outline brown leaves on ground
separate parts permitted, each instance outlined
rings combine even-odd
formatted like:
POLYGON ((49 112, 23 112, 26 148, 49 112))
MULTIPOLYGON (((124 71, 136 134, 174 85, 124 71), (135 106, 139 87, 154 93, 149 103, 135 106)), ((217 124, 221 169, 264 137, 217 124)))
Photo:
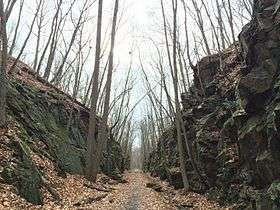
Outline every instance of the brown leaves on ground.
MULTIPOLYGON (((101 202, 108 194, 108 192, 104 192, 94 189, 86 187, 85 185, 88 181, 81 176, 73 175, 68 175, 67 178, 63 178, 56 176, 50 175, 47 177, 52 177, 52 184, 57 192, 61 197, 61 201, 55 200, 52 196, 47 190, 43 188, 44 200, 44 205, 40 206, 33 205, 27 202, 17 194, 17 190, 13 186, 9 185, 3 183, 3 180, 0 180, 0 209, 79 209, 95 209, 96 202, 101 202)), ((108 184, 101 183, 102 177, 105 175, 100 175, 97 183, 95 184, 91 183, 91 185, 95 185, 99 187, 101 184, 103 188, 107 186, 109 188, 108 184)))
MULTIPOLYGON (((57 169, 53 162, 42 154, 36 153, 30 150, 32 162, 44 173, 42 179, 48 184, 47 188, 45 184, 42 185, 43 201, 44 205, 38 206, 29 203, 18 195, 17 189, 13 185, 16 185, 16 180, 13 181, 12 185, 7 184, 5 182, 0 175, 0 209, 76 209, 87 208, 92 209, 96 202, 100 201, 108 195, 113 189, 112 185, 118 184, 117 182, 104 175, 99 175, 97 183, 91 183, 82 176, 66 174, 66 177, 59 176, 56 169, 57 169), (49 191, 55 192, 60 198, 59 200, 55 199, 53 194, 49 191)), ((16 141, 18 140, 17 131, 19 130, 16 123, 10 123, 7 129, 0 129, 0 173, 4 172, 2 167, 8 163, 15 166, 18 162, 18 155, 15 150, 11 150, 10 145, 16 145, 16 141)), ((45 145, 36 144, 35 146, 40 149, 43 149, 45 145)))
POLYGON ((217 202, 209 200, 206 196, 197 193, 191 192, 184 192, 184 190, 174 190, 174 188, 170 186, 167 182, 163 182, 157 178, 149 177, 150 181, 151 182, 156 183, 161 185, 162 189, 162 193, 160 193, 164 198, 170 200, 170 203, 178 209, 184 209, 205 210, 225 210, 229 208, 224 208, 220 206, 217 202))
MULTIPOLYGON (((34 164, 42 171, 44 175, 43 179, 47 181, 48 187, 42 186, 43 199, 44 205, 40 206, 33 205, 27 202, 18 195, 17 189, 13 186, 4 183, 4 180, 0 178, 0 209, 91 209, 99 209, 106 210, 115 209, 119 210, 126 209, 153 210, 173 210, 182 208, 207 210, 216 209, 223 209, 216 203, 207 199, 205 196, 190 192, 186 193, 180 191, 176 191, 165 182, 163 182, 156 178, 153 178, 139 171, 128 173, 124 175, 126 182, 119 184, 115 181, 104 175, 99 175, 97 183, 92 183, 88 181, 82 176, 65 174, 66 177, 59 176, 57 172, 56 167, 52 161, 46 157, 35 152, 31 151, 31 158, 34 164), (60 199, 55 199, 53 192, 58 195, 60 199)), ((10 125, 9 128, 0 130, 0 172, 3 170, 3 166, 7 161, 12 164, 16 162, 16 154, 10 150, 8 145, 13 144, 13 141, 17 141, 16 125, 10 125)), ((44 143, 35 145, 37 148, 43 150, 45 146, 44 143)))
POLYGON ((150 177, 146 174, 139 172, 133 172, 125 174, 125 178, 128 182, 124 184, 117 185, 115 191, 103 200, 96 205, 95 208, 100 209, 120 209, 118 210, 127 209, 152 210, 164 210, 187 209, 210 210, 218 210, 227 209, 220 207, 216 202, 208 200, 205 196, 195 193, 191 192, 185 193, 182 191, 177 191, 175 190, 165 182, 160 181, 159 179, 150 177))
POLYGON ((116 190, 102 201, 95 206, 96 209, 120 210, 125 209, 129 209, 152 210, 162 210, 160 209, 168 210, 177 209, 171 204, 170 200, 164 198, 162 195, 150 188, 146 187, 146 184, 150 182, 149 178, 146 174, 139 172, 133 172, 125 174, 125 178, 127 181, 127 183, 116 185, 116 190))

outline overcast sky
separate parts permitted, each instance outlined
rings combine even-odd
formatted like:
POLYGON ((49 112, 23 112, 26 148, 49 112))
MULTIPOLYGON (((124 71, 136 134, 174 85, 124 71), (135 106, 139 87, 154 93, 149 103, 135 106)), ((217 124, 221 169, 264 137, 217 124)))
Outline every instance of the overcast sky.
MULTIPOLYGON (((121 72, 126 71, 130 61, 131 55, 133 56, 133 71, 135 79, 137 80, 133 96, 133 101, 137 101, 145 92, 142 86, 142 74, 139 68, 139 63, 138 58, 140 49, 141 53, 141 57, 149 57, 151 52, 151 43, 147 40, 151 35, 153 26, 153 22, 155 17, 155 13, 159 6, 159 0, 121 0, 125 5, 125 10, 120 29, 118 32, 117 41, 118 39, 116 50, 116 58, 121 64, 119 69, 120 73, 115 76, 117 77, 123 75, 121 72)), ((135 114, 135 118, 139 118, 141 115, 141 104, 135 114)))

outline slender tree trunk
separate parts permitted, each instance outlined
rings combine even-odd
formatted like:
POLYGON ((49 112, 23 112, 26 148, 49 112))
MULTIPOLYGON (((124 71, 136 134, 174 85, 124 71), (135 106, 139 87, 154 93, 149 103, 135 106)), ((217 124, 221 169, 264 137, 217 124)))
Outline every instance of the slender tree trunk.
POLYGON ((11 46, 9 50, 9 54, 12 55, 16 44, 18 32, 19 26, 21 21, 21 17, 24 3, 24 0, 23 0, 20 2, 19 15, 18 13, 18 18, 14 34, 11 46))
POLYGON ((0 0, 0 8, 1 28, 1 46, 2 50, 1 55, 0 84, 0 127, 6 126, 7 120, 6 105, 7 85, 7 78, 6 74, 7 60, 7 42, 6 21, 6 15, 4 9, 4 4, 3 0, 0 0))
POLYGON ((177 4, 177 0, 172 0, 173 10, 173 67, 174 73, 173 71, 174 79, 173 81, 174 85, 175 100, 176 112, 175 121, 176 125, 177 135, 178 147, 179 151, 180 165, 182 176, 184 187, 185 190, 189 190, 190 186, 189 181, 187 177, 186 170, 186 165, 185 161, 183 145, 183 141, 181 131, 182 124, 181 126, 180 111, 181 113, 180 105, 178 87, 178 79, 177 58, 177 9, 178 5, 177 4))
MULTIPOLYGON (((52 20, 51 28, 50 33, 48 37, 47 41, 42 53, 41 57, 40 57, 38 65, 36 71, 39 73, 41 69, 42 64, 45 57, 45 55, 47 52, 47 50, 49 46, 53 36, 53 33, 55 33, 55 29, 58 21, 58 17, 62 2, 62 0, 60 0, 58 4, 58 8, 57 8, 54 16, 52 20)), ((45 71, 44 74, 45 76, 45 71)))
POLYGON ((204 21, 202 16, 201 9, 199 8, 196 0, 191 0, 195 10, 197 18, 196 21, 202 36, 203 42, 205 46, 206 50, 206 53, 209 55, 211 55, 211 51, 209 46, 208 41, 205 30, 204 21))
POLYGON ((72 34, 71 39, 65 54, 63 57, 62 62, 55 74, 53 79, 50 81, 56 85, 58 85, 58 83, 60 83, 63 76, 63 70, 66 63, 68 57, 73 46, 75 42, 75 40, 80 28, 81 28, 84 23, 83 20, 84 14, 87 10, 89 8, 88 5, 88 0, 86 0, 84 3, 82 10, 79 16, 77 24, 76 25, 73 21, 74 29, 74 30, 72 34))
MULTIPOLYGON (((50 42, 50 47, 49 54, 46 67, 43 75, 44 79, 49 80, 50 75, 56 53, 56 46, 57 48, 59 30, 61 30, 61 25, 64 19, 67 15, 63 17, 61 16, 59 20, 59 15, 62 5, 63 1, 62 0, 58 0, 58 7, 56 11, 56 13, 53 20, 52 30, 48 41, 45 49, 47 49, 50 42)), ((68 9, 68 13, 71 10, 72 6, 71 4, 69 11, 68 9)), ((39 70, 41 63, 40 61, 40 65, 38 67, 39 70)))
MULTIPOLYGON (((43 25, 44 16, 43 12, 44 8, 44 3, 46 2, 43 2, 42 8, 41 8, 39 20, 37 22, 38 31, 37 35, 36 46, 34 59, 33 68, 35 71, 37 68, 38 63, 40 46, 41 40, 41 36, 43 25)), ((38 75, 39 74, 39 70, 37 70, 38 75)))
POLYGON ((100 130, 99 128, 100 135, 98 141, 98 151, 100 151, 95 162, 96 172, 99 167, 101 159, 103 149, 107 147, 107 141, 109 137, 109 134, 107 129, 106 126, 108 122, 109 113, 110 105, 110 99, 111 91, 112 77, 114 66, 114 49, 115 45, 116 27, 118 14, 119 4, 119 0, 115 0, 114 13, 112 26, 111 39, 111 47, 109 55, 109 63, 107 76, 107 80, 105 88, 106 91, 105 94, 104 108, 102 120, 103 126, 100 130))
MULTIPOLYGON (((219 53, 221 50, 221 48, 218 34, 214 23, 212 19, 210 14, 209 9, 207 6, 209 4, 205 3, 205 0, 202 0, 202 4, 206 13, 207 16, 210 22, 212 30, 213 30, 214 35, 218 48, 219 53)), ((214 38, 213 41, 214 43, 214 38)))
POLYGON ((29 32, 22 46, 20 51, 12 65, 10 69, 10 72, 12 72, 16 66, 18 61, 19 61, 25 49, 31 35, 32 34, 34 25, 39 12, 42 4, 43 0, 40 0, 36 9, 36 12, 33 19, 30 27, 29 32))
POLYGON ((93 75, 93 81, 91 97, 91 107, 89 123, 89 128, 87 140, 87 167, 86 176, 88 180, 93 181, 95 182, 97 178, 98 168, 97 161, 98 153, 97 155, 98 150, 97 146, 98 140, 96 137, 97 125, 97 112, 98 90, 99 79, 100 63, 101 46, 102 26, 102 22, 103 4, 103 0, 99 0, 98 3, 98 10, 97 31, 96 42, 95 63, 93 75))
POLYGON ((3 10, 5 13, 6 19, 6 23, 7 23, 10 16, 14 7, 14 6, 17 1, 18 0, 9 0, 5 11, 3 8, 3 10))
POLYGON ((170 69, 171 67, 171 73, 172 77, 174 77, 173 73, 172 64, 172 60, 169 47, 169 43, 168 39, 167 28, 166 16, 164 7, 163 0, 161 0, 161 8, 163 20, 164 32, 165 39, 165 43, 167 51, 168 58, 170 69))
POLYGON ((106 87, 106 93, 105 97, 104 112, 103 119, 106 123, 108 120, 110 105, 110 99, 111 91, 112 77, 114 66, 114 49, 115 45, 116 29, 117 20, 118 14, 119 4, 119 0, 115 0, 114 14, 113 19, 111 37, 111 47, 109 57, 109 62, 107 78, 106 87))
POLYGON ((218 18, 217 16, 218 22, 220 33, 220 37, 222 44, 222 49, 224 50, 226 46, 225 41, 224 29, 223 25, 222 21, 223 22, 222 18, 221 7, 219 4, 219 2, 220 1, 216 0, 216 6, 218 14, 218 18))

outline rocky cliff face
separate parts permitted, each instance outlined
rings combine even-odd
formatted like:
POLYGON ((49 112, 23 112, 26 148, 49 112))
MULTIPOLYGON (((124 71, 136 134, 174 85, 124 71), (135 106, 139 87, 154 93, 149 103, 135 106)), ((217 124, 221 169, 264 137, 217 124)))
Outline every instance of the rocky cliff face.
POLYGON ((244 168, 253 172, 254 181, 259 185, 268 184, 279 178, 280 172, 279 158, 280 144, 279 140, 280 112, 279 89, 280 79, 279 75, 280 71, 280 14, 278 11, 279 7, 279 1, 258 1, 255 5, 255 17, 251 23, 245 27, 240 35, 240 42, 243 50, 242 53, 245 61, 245 65, 242 69, 242 77, 238 85, 238 96, 240 108, 242 115, 235 120, 240 122, 239 131, 239 136, 238 140, 240 145, 241 159, 244 168))
MULTIPOLYGON (((47 166, 41 165, 37 163, 36 159, 46 159, 54 164, 55 169, 60 176, 66 176, 67 173, 74 174, 84 174, 85 168, 86 139, 89 116, 89 110, 84 106, 67 95, 36 76, 26 65, 19 63, 15 73, 10 76, 10 83, 8 89, 8 110, 12 127, 7 130, 11 130, 1 135, 1 151, 9 151, 9 155, 2 157, 0 161, 2 176, 7 182, 17 186, 19 193, 29 201, 37 204, 42 202, 41 189, 43 185, 43 179, 47 166)), ((115 178, 120 178, 120 174, 123 170, 123 158, 120 145, 111 138, 110 138, 105 152, 104 152, 101 169, 104 173, 115 178)))
MULTIPOLYGON (((279 10, 280 2, 275 0, 255 0, 254 5, 254 16, 252 20, 242 31, 239 38, 239 52, 229 49, 221 55, 213 55, 201 60, 195 73, 195 88, 201 90, 203 86, 206 96, 199 98, 187 93, 182 95, 183 109, 183 114, 188 140, 192 142, 194 152, 199 169, 209 186, 203 185, 192 171, 191 166, 187 166, 190 181, 193 189, 204 192, 208 191, 210 195, 225 201, 249 205, 250 208, 261 207, 268 209, 279 208, 279 186, 278 181, 280 174, 280 137, 279 133, 280 125, 280 97, 279 93, 280 81, 280 15, 279 10)), ((163 177, 168 179, 172 184, 175 179, 180 182, 179 169, 175 170, 177 175, 174 175, 174 168, 179 166, 176 160, 174 164, 161 158, 163 153, 172 150, 171 154, 176 152, 176 148, 168 143, 176 141, 170 136, 167 140, 164 136, 158 146, 157 150, 151 155, 152 165, 163 166, 160 171, 151 166, 150 170, 156 175, 167 174, 163 177)), ((169 155, 168 160, 175 156, 169 155)))

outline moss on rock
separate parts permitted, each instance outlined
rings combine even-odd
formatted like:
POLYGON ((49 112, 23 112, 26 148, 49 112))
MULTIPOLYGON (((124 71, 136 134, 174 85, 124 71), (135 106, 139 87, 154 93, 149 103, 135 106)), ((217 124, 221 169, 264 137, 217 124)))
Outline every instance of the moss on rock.
MULTIPOLYGON (((32 162, 31 154, 34 153, 47 158, 53 161, 59 172, 64 173, 79 174, 83 175, 85 171, 86 139, 87 133, 87 127, 89 116, 88 108, 69 100, 64 93, 59 93, 52 89, 47 92, 34 85, 11 78, 8 88, 8 112, 12 119, 19 125, 18 130, 18 139, 15 140, 16 145, 11 145, 11 150, 15 151, 17 158, 16 167, 5 166, 2 175, 8 183, 16 185, 20 194, 30 202, 41 205, 42 201, 41 189, 42 185, 41 177, 42 178, 41 170, 37 168, 36 164, 32 162), (42 148, 37 145, 44 145, 42 148)), ((123 158, 121 148, 119 144, 111 138, 108 142, 107 150, 102 161, 102 171, 121 180, 121 172, 123 172, 123 158)))

